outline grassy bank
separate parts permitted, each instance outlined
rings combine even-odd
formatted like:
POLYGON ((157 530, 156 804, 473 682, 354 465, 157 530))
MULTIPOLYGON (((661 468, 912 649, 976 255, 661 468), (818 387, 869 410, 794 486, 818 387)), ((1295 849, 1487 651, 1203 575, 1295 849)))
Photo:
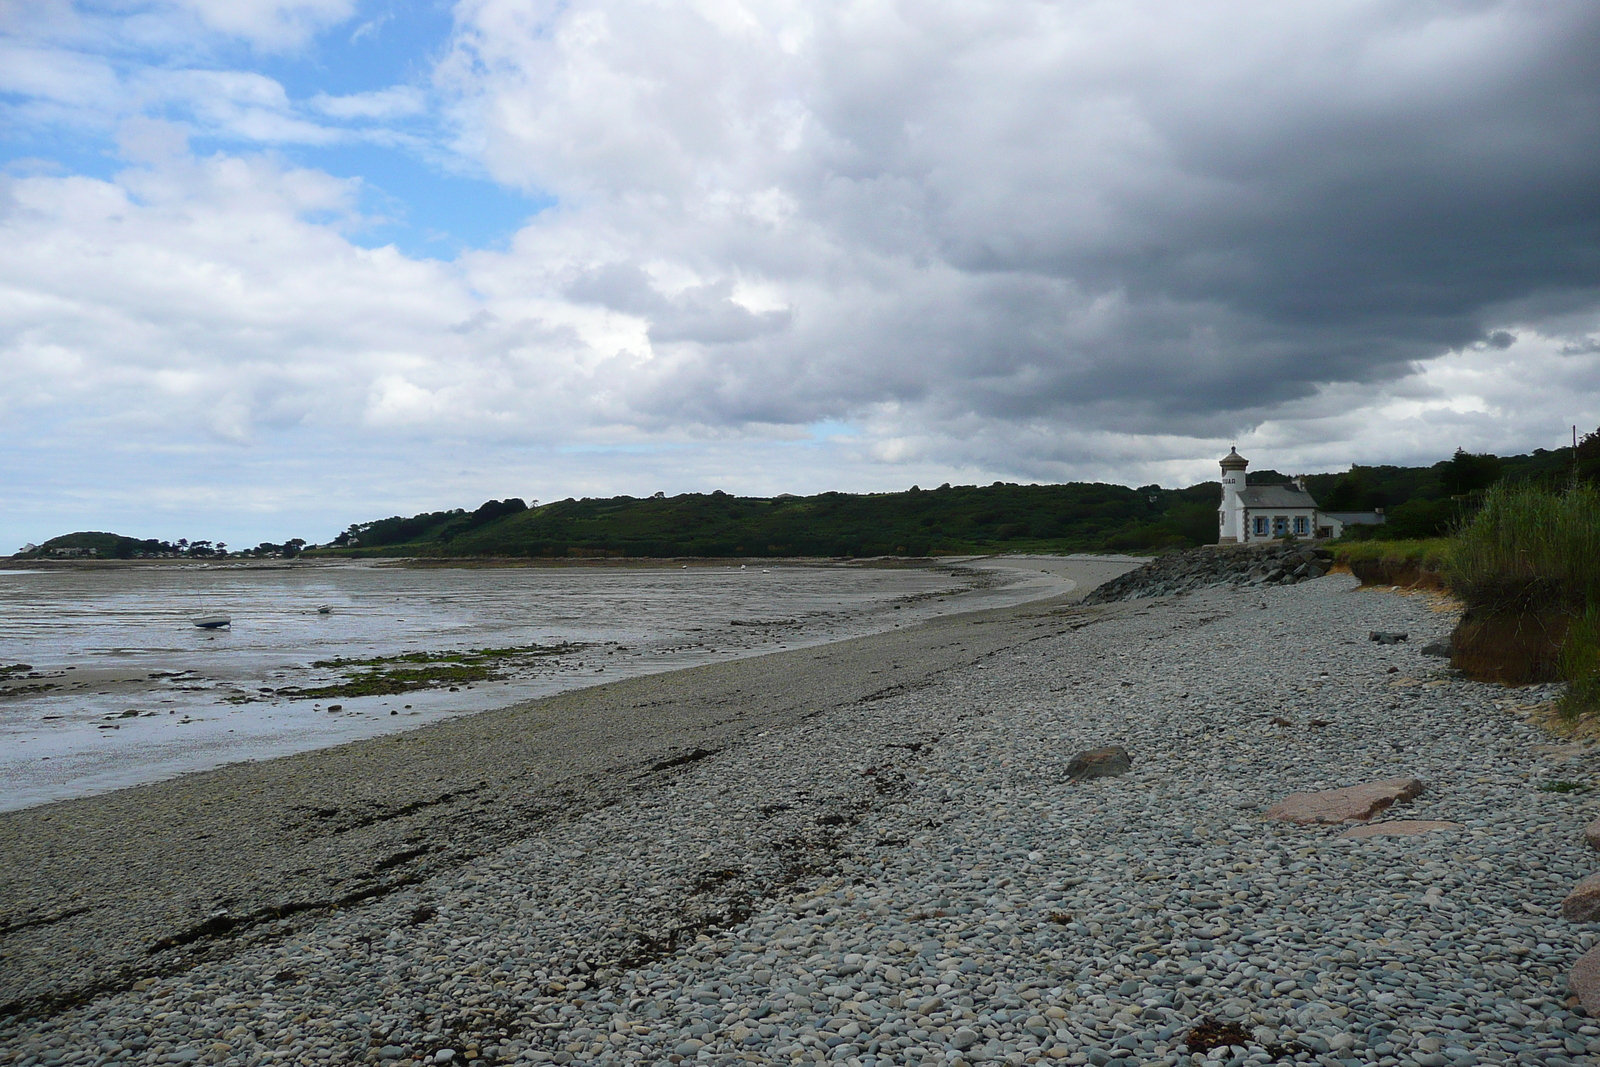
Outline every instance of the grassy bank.
POLYGON ((1452 541, 1447 537, 1410 541, 1365 541, 1336 545, 1333 550, 1335 564, 1347 568, 1366 584, 1383 585, 1421 586, 1442 589, 1451 556, 1452 541))
POLYGON ((1529 485, 1498 485, 1489 492, 1480 511, 1454 538, 1450 574, 1451 587, 1469 603, 1505 611, 1532 607, 1578 611, 1600 602, 1600 491, 1585 485, 1560 494, 1529 485))
POLYGON ((1562 709, 1571 715, 1600 712, 1600 490, 1583 484, 1563 492, 1525 484, 1498 485, 1488 490, 1482 507, 1449 543, 1444 573, 1449 587, 1468 607, 1457 640, 1457 665, 1472 669, 1463 659, 1528 656, 1527 680, 1539 680, 1541 674, 1558 676, 1571 684, 1562 709))

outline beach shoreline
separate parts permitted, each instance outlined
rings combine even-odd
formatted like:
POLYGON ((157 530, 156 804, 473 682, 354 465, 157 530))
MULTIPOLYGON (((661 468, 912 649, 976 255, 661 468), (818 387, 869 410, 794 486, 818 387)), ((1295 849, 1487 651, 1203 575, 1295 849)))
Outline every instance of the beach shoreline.
POLYGON ((0 816, 0 854, 12 859, 0 892, 12 1024, 0 1041, 28 1052, 117 1044, 149 1062, 193 1048, 198 1062, 249 1064, 334 1058, 381 1062, 849 1062, 1191 1063, 1182 1035, 1209 1015, 1242 1027, 1253 1048, 1422 1067, 1459 1045, 1512 1051, 1484 1061, 1559 1065, 1595 1039, 1565 1001, 1564 971, 1596 939, 1554 913, 1562 893, 1589 867, 1583 797, 1539 786, 1594 773, 1591 747, 1548 745, 1511 706, 1540 697, 1461 681, 1418 649, 1454 625, 1448 603, 1367 591, 1336 575, 1285 589, 1225 589, 1084 608, 1060 598, 799 651, 619 682, 398 736, 0 816), (1407 775, 1424 780, 1425 793, 1387 815, 1457 826, 1418 837, 1340 838, 1340 829, 1271 823, 1264 813, 1286 794, 1407 775), (1107 743, 1128 748, 1133 771, 1080 786, 1064 773, 1075 752, 1107 743), (1410 632, 1403 645, 1367 642, 1367 628, 1410 632))
POLYGON ((829 642, 909 625, 931 616, 1033 600, 1073 589, 1072 574, 1126 570, 1134 561, 1112 557, 997 557, 918 567, 794 567, 565 568, 487 580, 478 568, 417 570, 368 564, 184 568, 71 569, 74 577, 13 576, 4 590, 10 655, 31 665, 0 671, 0 811, 102 792, 250 759, 264 759, 396 732, 604 681, 829 642), (484 670, 451 673, 451 650, 488 647, 495 658, 484 670), (230 614, 235 626, 221 633, 193 630, 185 611, 230 614), (417 655, 433 659, 436 678, 416 677, 417 655))
MULTIPOLYGON (((93 923, 99 939, 122 944, 110 972, 166 955, 185 960, 206 949, 209 938, 185 939, 227 910, 232 930, 277 922, 277 916, 386 893, 436 868, 460 863, 460 841, 477 835, 482 849, 514 832, 509 825, 549 815, 561 818, 612 797, 687 755, 728 746, 751 734, 906 688, 1026 638, 1036 613, 1058 610, 1127 565, 1090 560, 1068 592, 1021 606, 947 615, 904 629, 594 685, 386 735, 259 761, 245 761, 107 792, 0 813, 0 929, 50 931, 49 942, 72 942, 76 925, 93 923), (116 933, 105 928, 111 900, 125 901, 115 908, 116 933), (127 902, 127 886, 137 883, 148 898, 127 902), (496 803, 509 805, 510 820, 495 813, 496 803), (959 632, 960 651, 941 635, 959 632), (878 659, 894 660, 884 678, 878 659)), ((104 987, 107 962, 86 961, 84 977, 67 980, 55 959, 30 978, 13 967, 0 982, 0 1005, 59 1004, 104 987)), ((55 953, 33 947, 17 951, 0 938, 0 946, 30 959, 55 953)))

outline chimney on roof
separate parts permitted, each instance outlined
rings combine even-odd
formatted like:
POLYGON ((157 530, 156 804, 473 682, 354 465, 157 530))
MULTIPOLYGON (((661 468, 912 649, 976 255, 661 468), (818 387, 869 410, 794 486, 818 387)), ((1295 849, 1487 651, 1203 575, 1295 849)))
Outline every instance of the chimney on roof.
POLYGON ((1305 482, 1305 477, 1301 474, 1293 479, 1296 489, 1302 493, 1306 491, 1305 482))

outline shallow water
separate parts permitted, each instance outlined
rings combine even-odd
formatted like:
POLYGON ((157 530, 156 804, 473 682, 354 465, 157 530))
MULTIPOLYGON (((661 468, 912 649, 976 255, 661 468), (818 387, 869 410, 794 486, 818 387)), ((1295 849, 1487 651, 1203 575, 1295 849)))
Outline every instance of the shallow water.
POLYGON ((1032 566, 980 570, 843 566, 456 568, 412 569, 346 561, 286 565, 163 566, 76 570, 0 571, 0 666, 26 663, 37 677, 12 678, 0 694, 0 811, 98 792, 245 759, 265 758, 354 740, 597 682, 878 632, 940 614, 1021 602, 1068 589, 1072 583, 1032 566), (337 682, 337 673, 311 666, 318 660, 564 643, 583 646, 462 688, 318 701, 287 698, 269 691, 337 682), (232 627, 217 631, 196 629, 190 619, 213 612, 231 615, 232 627))

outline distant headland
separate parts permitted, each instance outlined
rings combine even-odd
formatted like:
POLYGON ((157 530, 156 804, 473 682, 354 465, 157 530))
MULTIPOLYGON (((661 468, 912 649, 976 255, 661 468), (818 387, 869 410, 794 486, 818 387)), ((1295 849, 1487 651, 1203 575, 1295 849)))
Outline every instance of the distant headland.
MULTIPOLYGON (((1083 482, 1035 486, 999 481, 985 486, 948 484, 899 492, 859 494, 828 492, 810 496, 740 497, 721 492, 573 499, 531 504, 516 497, 487 501, 474 510, 455 509, 355 523, 323 545, 298 538, 238 550, 213 541, 140 539, 107 532, 76 532, 24 547, 13 559, 270 559, 346 557, 510 557, 542 559, 703 557, 918 557, 1006 552, 1156 552, 1218 543, 1222 482, 1209 480, 1182 489, 1083 482)), ((1247 486, 1300 485, 1327 513, 1384 513, 1384 524, 1349 528, 1344 537, 1401 540, 1439 536, 1459 519, 1463 502, 1499 480, 1561 483, 1576 473, 1600 481, 1600 430, 1573 446, 1506 457, 1461 451, 1431 466, 1357 465, 1344 472, 1292 477, 1271 468, 1248 471, 1247 486)))

